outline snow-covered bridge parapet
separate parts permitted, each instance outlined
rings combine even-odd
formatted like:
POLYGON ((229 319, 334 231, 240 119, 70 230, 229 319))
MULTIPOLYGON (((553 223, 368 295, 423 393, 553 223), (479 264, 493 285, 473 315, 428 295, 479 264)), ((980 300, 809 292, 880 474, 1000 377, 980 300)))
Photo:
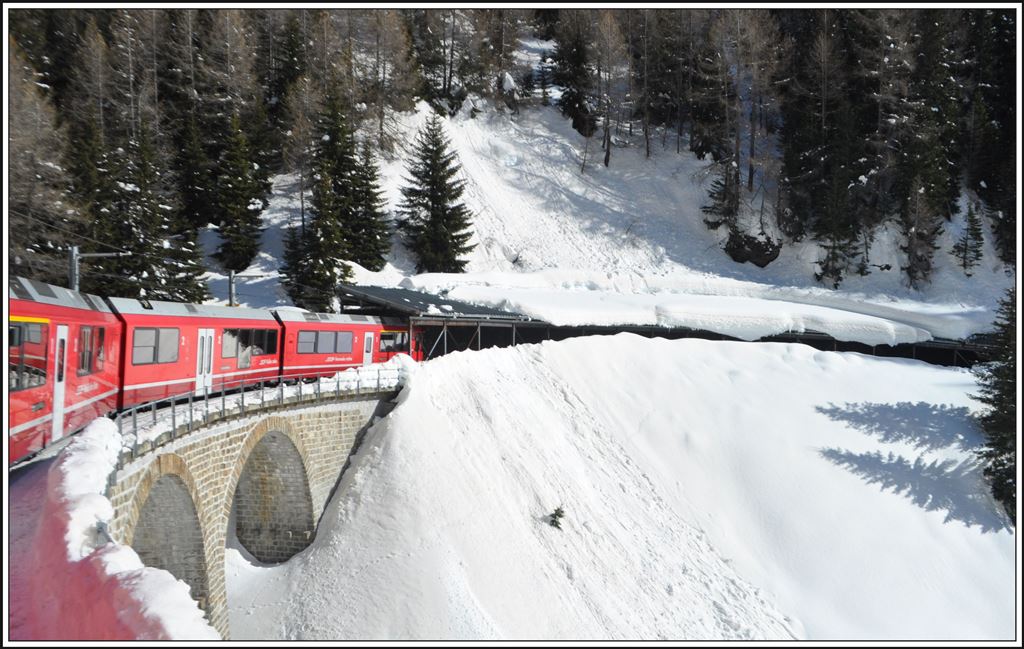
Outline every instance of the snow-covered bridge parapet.
POLYGON ((175 417, 176 430, 139 431, 138 438, 125 442, 135 450, 123 452, 106 490, 113 509, 107 532, 115 542, 132 547, 145 565, 163 569, 185 582, 209 621, 224 639, 229 637, 224 561, 226 544, 236 542, 257 561, 274 563, 286 560, 310 544, 322 512, 361 434, 390 408, 399 385, 389 381, 373 388, 363 385, 353 390, 305 389, 302 395, 279 392, 281 399, 257 398, 247 409, 226 407, 207 422, 193 418, 191 426, 175 417))

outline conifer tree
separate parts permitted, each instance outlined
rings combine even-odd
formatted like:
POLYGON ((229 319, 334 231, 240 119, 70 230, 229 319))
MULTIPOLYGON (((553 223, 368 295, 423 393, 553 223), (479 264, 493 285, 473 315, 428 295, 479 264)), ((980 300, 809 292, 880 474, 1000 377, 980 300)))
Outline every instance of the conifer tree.
POLYGON ((465 188, 465 181, 455 178, 461 169, 457 161, 457 154, 450 149, 450 144, 444 134, 442 122, 438 116, 432 115, 417 137, 413 159, 408 168, 409 176, 402 191, 404 198, 400 206, 400 212, 405 219, 401 226, 406 236, 408 246, 417 259, 417 272, 462 272, 466 263, 461 257, 476 247, 468 243, 472 235, 470 231, 470 212, 460 200, 465 188))
POLYGON ((980 394, 975 398, 988 407, 979 419, 986 436, 986 443, 979 454, 985 465, 984 473, 989 480, 993 496, 1001 503, 1015 523, 1016 495, 1016 430, 1017 422, 1016 399, 1016 287, 1011 285, 1000 305, 995 324, 996 349, 994 361, 979 365, 975 370, 979 385, 980 394))
POLYGON ((341 220, 342 202, 334 191, 326 164, 320 162, 315 173, 310 211, 311 217, 304 236, 294 228, 289 232, 286 253, 286 264, 282 271, 286 288, 293 302, 297 306, 317 312, 333 312, 333 301, 337 285, 348 280, 352 270, 343 260, 347 253, 347 246, 340 226, 341 220))
POLYGON ((217 202, 219 210, 221 243, 214 256, 226 271, 242 272, 248 267, 259 251, 262 230, 260 215, 267 205, 264 189, 257 180, 247 140, 242 130, 240 119, 237 113, 232 116, 228 145, 220 160, 221 175, 218 179, 217 202))
POLYGON ((312 310, 330 311, 337 284, 350 279, 351 269, 344 259, 351 258, 353 237, 357 229, 355 222, 356 190, 358 172, 354 136, 346 115, 346 108, 336 78, 332 83, 317 122, 313 161, 312 194, 308 220, 303 229, 294 226, 286 239, 285 262, 282 272, 286 288, 295 305, 312 310))
POLYGON ((351 260, 372 271, 379 271, 385 266, 387 253, 390 249, 389 229, 385 217, 384 207, 386 203, 379 185, 379 172, 368 141, 364 140, 359 161, 354 178, 354 192, 352 226, 349 233, 351 260))
POLYGON ((596 129, 596 120, 590 105, 590 94, 592 90, 591 72, 589 66, 588 33, 589 22, 582 10, 563 11, 559 40, 553 56, 555 64, 554 81, 564 88, 557 103, 563 114, 571 119, 573 128, 586 137, 591 136, 596 129))
POLYGON ((9 87, 8 110, 9 130, 8 143, 9 161, 7 179, 9 268, 11 272, 42 281, 58 281, 64 278, 68 234, 81 229, 83 222, 81 212, 72 204, 70 176, 61 159, 67 136, 64 129, 58 129, 55 111, 38 86, 37 75, 14 40, 9 38, 9 87))
POLYGON ((981 219, 973 205, 969 204, 966 219, 965 229, 962 236, 953 247, 952 252, 967 276, 971 276, 971 270, 982 258, 983 230, 981 219))
POLYGON ((551 84, 549 62, 550 56, 546 50, 542 55, 537 70, 537 84, 541 93, 541 104, 545 106, 550 105, 550 86, 551 84))
POLYGON ((911 183, 911 190, 904 204, 901 222, 905 243, 900 248, 907 256, 907 265, 901 268, 906 274, 911 288, 919 289, 929 281, 933 268, 934 252, 938 247, 936 241, 942 230, 938 209, 929 201, 924 184, 918 177, 911 183))
POLYGON ((81 284, 84 291, 127 297, 160 298, 165 270, 162 252, 166 233, 160 228, 173 208, 167 205, 162 170, 154 148, 148 126, 140 122, 136 138, 131 138, 122 146, 116 146, 103 157, 99 169, 107 178, 97 202, 100 206, 92 234, 93 239, 128 252, 129 256, 98 259, 89 265, 89 270, 83 270, 81 284))

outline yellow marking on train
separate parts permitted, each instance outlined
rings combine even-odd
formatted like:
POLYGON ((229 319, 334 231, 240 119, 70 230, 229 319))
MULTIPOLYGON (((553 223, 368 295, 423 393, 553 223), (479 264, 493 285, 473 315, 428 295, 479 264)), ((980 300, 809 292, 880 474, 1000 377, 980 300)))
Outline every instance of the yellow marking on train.
POLYGON ((23 316, 10 316, 8 321, 15 322, 42 323, 50 323, 50 320, 47 318, 29 317, 23 316))

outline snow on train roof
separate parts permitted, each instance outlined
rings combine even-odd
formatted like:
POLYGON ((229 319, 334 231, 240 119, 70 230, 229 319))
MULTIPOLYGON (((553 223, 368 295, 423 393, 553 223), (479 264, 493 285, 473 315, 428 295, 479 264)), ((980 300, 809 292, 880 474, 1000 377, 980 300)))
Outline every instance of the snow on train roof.
POLYGON ((11 276, 8 281, 9 297, 41 303, 110 313, 111 310, 101 297, 64 288, 29 279, 11 276))
POLYGON ((193 304, 148 300, 144 301, 128 298, 107 298, 119 314, 126 315, 163 315, 168 316, 228 318, 276 322, 271 311, 267 310, 211 305, 193 304))

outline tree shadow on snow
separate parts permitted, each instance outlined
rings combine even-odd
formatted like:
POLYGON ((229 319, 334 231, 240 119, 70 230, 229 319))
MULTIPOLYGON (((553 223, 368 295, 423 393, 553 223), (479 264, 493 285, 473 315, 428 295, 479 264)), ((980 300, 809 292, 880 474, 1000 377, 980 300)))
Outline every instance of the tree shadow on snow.
POLYGON ((958 521, 969 527, 977 525, 985 532, 997 532, 1009 528, 1008 522, 994 506, 982 473, 983 467, 974 453, 981 447, 982 440, 967 408, 921 402, 894 403, 847 403, 841 406, 815 407, 818 412, 834 420, 843 422, 888 444, 908 444, 923 452, 952 448, 969 453, 967 460, 939 459, 929 461, 922 455, 912 460, 892 452, 885 454, 879 451, 859 453, 839 448, 824 448, 819 451, 824 458, 860 477, 868 484, 878 485, 882 490, 902 495, 926 511, 945 511, 945 522, 958 521))
POLYGON ((880 452, 856 453, 836 448, 827 448, 820 451, 823 457, 861 477, 867 484, 877 484, 883 490, 902 495, 926 511, 944 511, 946 515, 944 522, 959 521, 967 526, 980 525, 983 533, 1009 529, 1006 520, 997 513, 981 482, 981 466, 977 460, 971 459, 958 462, 951 460, 926 462, 920 456, 912 462, 906 458, 892 453, 884 455, 880 452))
POLYGON ((875 403, 861 403, 831 404, 826 407, 816 406, 816 411, 834 420, 846 423, 853 428, 878 437, 883 443, 908 443, 923 451, 932 451, 944 448, 955 447, 965 451, 977 450, 982 442, 980 435, 975 434, 976 427, 967 408, 923 402, 875 403))

